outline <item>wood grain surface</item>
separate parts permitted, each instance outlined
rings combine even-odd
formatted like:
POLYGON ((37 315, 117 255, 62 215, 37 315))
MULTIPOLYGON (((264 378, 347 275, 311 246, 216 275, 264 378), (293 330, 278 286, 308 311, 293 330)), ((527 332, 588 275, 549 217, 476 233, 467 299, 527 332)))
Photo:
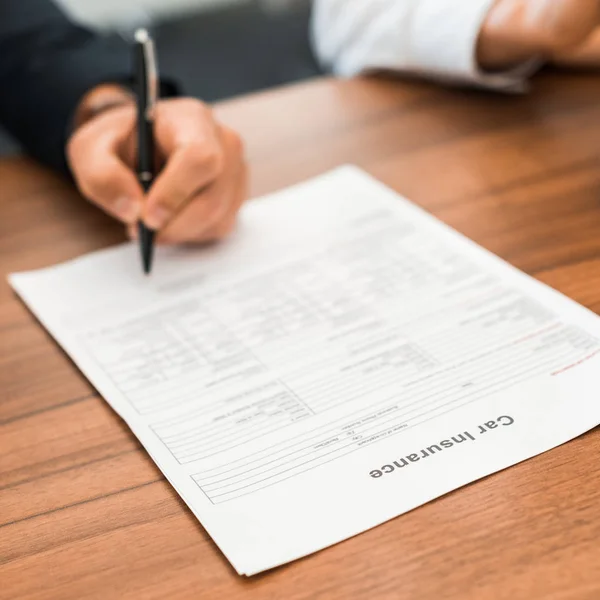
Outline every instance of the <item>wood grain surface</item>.
MULTIPOLYGON (((0 524, 0 598, 12 599, 262 599, 311 600, 315 599, 600 600, 600 432, 596 430, 564 446, 457 491, 368 532, 305 559, 254 578, 239 578, 128 430, 8 288, 4 273, 49 265, 125 239, 120 228, 81 199, 68 184, 25 159, 0 160, 0 524)), ((317 81, 231 101, 218 107, 218 115, 243 133, 252 170, 254 195, 272 191, 344 163, 355 163, 485 247, 598 313, 600 307, 600 76, 549 73, 539 77, 531 94, 515 97, 437 88, 433 85, 385 80, 317 81)))

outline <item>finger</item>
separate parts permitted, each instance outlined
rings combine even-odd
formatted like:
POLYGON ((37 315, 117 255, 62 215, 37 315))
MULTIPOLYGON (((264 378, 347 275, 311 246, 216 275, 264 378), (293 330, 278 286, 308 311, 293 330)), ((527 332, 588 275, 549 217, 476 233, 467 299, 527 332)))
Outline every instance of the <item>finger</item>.
POLYGON ((142 197, 142 192, 135 177, 124 163, 122 163, 116 156, 107 154, 89 158, 86 165, 82 167, 77 177, 79 187, 84 195, 110 215, 126 223, 133 223, 138 219, 141 211, 142 197))
POLYGON ((69 142, 67 152, 70 165, 81 193, 109 214, 126 223, 134 222, 139 216, 143 192, 132 169, 124 163, 119 154, 119 149, 129 132, 129 119, 121 115, 106 115, 106 118, 100 117, 78 131, 69 142))
POLYGON ((243 148, 239 135, 223 126, 220 130, 221 144, 225 151, 226 159, 225 169, 215 183, 188 203, 180 214, 159 234, 159 243, 181 243, 202 242, 210 239, 219 238, 228 232, 235 221, 235 216, 247 195, 247 167, 243 159, 243 148), (221 227, 226 223, 231 225, 221 227))
MULTIPOLYGON (((225 191, 216 187, 212 187, 200 194, 189 203, 173 220, 165 229, 160 232, 157 241, 161 244, 192 243, 203 241, 203 232, 215 226, 228 212, 228 207, 233 197, 232 190, 228 189, 225 191)), ((234 187, 229 182, 228 187, 234 187)))
POLYGON ((212 226, 205 230, 203 232, 198 240, 198 243, 207 243, 221 240, 229 236, 235 228, 238 218, 239 209, 243 203, 243 199, 245 199, 245 192, 241 192, 239 196, 242 200, 238 205, 237 209, 232 209, 225 215, 223 219, 216 223, 212 226))
POLYGON ((230 206, 228 212, 218 221, 212 226, 206 229, 201 236, 200 242, 206 242, 219 240, 228 236, 233 230, 237 222, 238 213, 248 196, 248 183, 247 170, 245 166, 235 191, 233 201, 230 206))
POLYGON ((128 238, 133 241, 137 241, 139 237, 139 227, 137 223, 133 223, 135 224, 128 224, 126 227, 126 233, 128 238))
POLYGON ((192 212, 192 205, 190 205, 190 213, 182 215, 182 220, 169 228, 159 236, 159 243, 163 244, 184 243, 203 243, 215 241, 222 239, 231 233, 235 226, 239 210, 247 196, 247 191, 245 181, 237 181, 232 190, 231 201, 226 211, 215 218, 208 219, 200 223, 198 227, 193 227, 196 221, 192 212))
POLYGON ((582 44, 593 32, 600 21, 600 3, 596 0, 538 0, 525 5, 523 13, 523 32, 536 42, 542 51, 549 55, 562 50, 572 49, 582 44))
POLYGON ((178 103, 161 105, 156 120, 156 137, 159 150, 167 159, 166 166, 153 184, 145 204, 143 214, 144 222, 152 229, 160 229, 166 226, 181 209, 188 202, 216 179, 223 168, 224 159, 217 128, 212 120, 211 112, 198 102, 185 100, 178 103))
POLYGON ((584 44, 577 48, 572 50, 560 52, 554 55, 552 60, 554 64, 562 66, 580 68, 600 68, 600 29, 597 27, 593 34, 588 38, 584 44))
POLYGON ((207 191, 187 206, 184 210, 159 236, 158 242, 162 244, 187 243, 200 243, 220 239, 229 233, 233 226, 239 209, 246 197, 245 166, 236 177, 230 177, 222 180, 222 185, 216 185, 207 191))
POLYGON ((149 191, 143 210, 143 220, 150 229, 159 230, 165 227, 183 207, 204 188, 210 185, 218 174, 221 167, 221 160, 220 151, 216 145, 194 143, 178 151, 169 160, 166 166, 149 191))

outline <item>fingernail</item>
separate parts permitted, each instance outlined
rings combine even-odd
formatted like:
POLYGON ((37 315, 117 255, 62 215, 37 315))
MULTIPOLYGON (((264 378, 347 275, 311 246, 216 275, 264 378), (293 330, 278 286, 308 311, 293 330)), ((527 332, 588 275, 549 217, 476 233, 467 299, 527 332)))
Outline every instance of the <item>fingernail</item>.
POLYGON ((151 229, 160 229, 166 224, 169 219, 171 215, 170 211, 162 206, 158 205, 151 208, 146 215, 144 219, 145 224, 151 229))
POLYGON ((118 216, 124 221, 128 223, 134 223, 139 217, 139 204, 131 198, 125 197, 121 197, 114 203, 114 209, 118 216))
POLYGON ((135 225, 134 227, 129 227, 127 232, 130 240, 135 241, 137 240, 139 235, 138 233, 138 229, 135 225))

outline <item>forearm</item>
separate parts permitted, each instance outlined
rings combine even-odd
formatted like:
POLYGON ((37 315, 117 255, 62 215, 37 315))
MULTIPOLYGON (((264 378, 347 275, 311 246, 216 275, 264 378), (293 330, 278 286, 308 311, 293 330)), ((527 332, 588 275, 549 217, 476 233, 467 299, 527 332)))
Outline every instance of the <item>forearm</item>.
POLYGON ((477 63, 477 47, 481 30, 495 0, 391 0, 367 2, 363 0, 316 0, 313 18, 313 36, 316 50, 322 62, 339 75, 349 76, 373 70, 387 70, 497 88, 518 89, 523 79, 522 73, 507 73, 487 72, 477 63))
POLYGON ((125 44, 111 43, 72 23, 48 0, 20 0, 0 3, 0 121, 21 143, 26 150, 40 160, 60 170, 67 170, 64 152, 66 139, 77 109, 86 93, 102 82, 126 80, 130 73, 130 56, 125 44))
POLYGON ((477 49, 478 62, 482 68, 490 71, 509 68, 537 56, 543 59, 552 59, 558 55, 578 54, 577 46, 593 32, 600 18, 600 1, 594 0, 495 0, 482 26, 477 49))

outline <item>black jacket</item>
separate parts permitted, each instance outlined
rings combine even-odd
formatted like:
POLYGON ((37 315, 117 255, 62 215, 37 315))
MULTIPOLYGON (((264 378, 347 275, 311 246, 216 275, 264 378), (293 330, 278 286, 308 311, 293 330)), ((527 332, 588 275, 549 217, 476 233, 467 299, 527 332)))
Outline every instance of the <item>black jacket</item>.
POLYGON ((76 106, 87 91, 103 82, 127 82, 131 75, 131 62, 130 51, 124 42, 106 39, 72 23, 50 0, 0 0, 0 122, 22 145, 26 151, 41 161, 57 169, 66 170, 64 147, 76 106))

